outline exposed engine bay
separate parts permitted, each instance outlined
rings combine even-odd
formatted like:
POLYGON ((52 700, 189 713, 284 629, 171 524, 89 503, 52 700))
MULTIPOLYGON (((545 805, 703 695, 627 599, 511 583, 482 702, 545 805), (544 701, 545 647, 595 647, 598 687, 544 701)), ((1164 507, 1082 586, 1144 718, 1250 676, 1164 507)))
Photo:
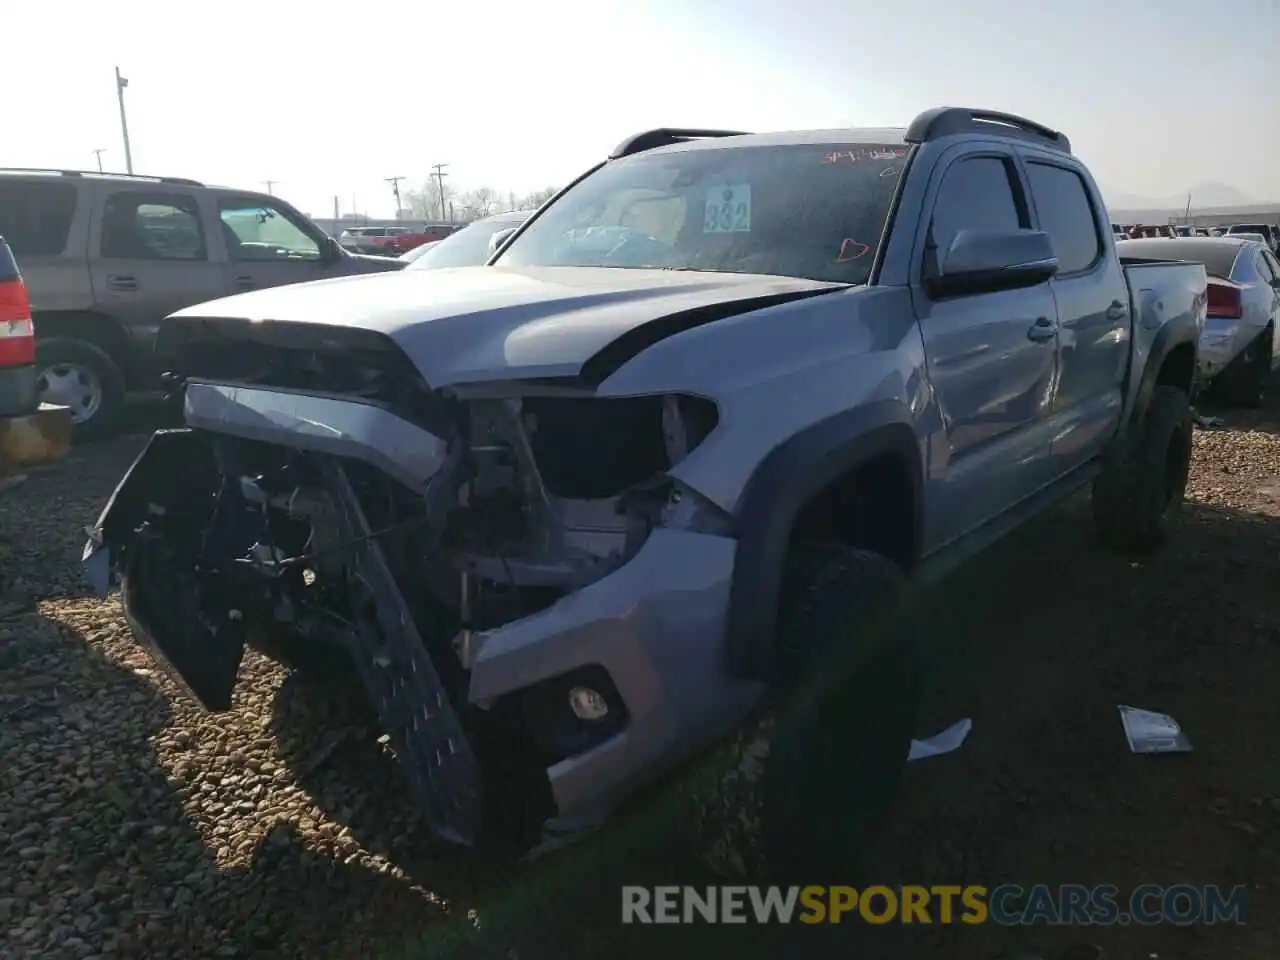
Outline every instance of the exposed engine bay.
MULTIPOLYGON (((614 703, 609 722, 592 733, 550 715, 564 710, 562 690, 552 699, 535 687, 496 702, 472 702, 469 676, 485 632, 538 612, 628 563, 657 526, 672 525, 691 512, 729 519, 666 474, 716 427, 715 404, 691 395, 606 399, 573 390, 532 389, 528 396, 441 397, 432 424, 433 435, 448 431, 440 466, 419 490, 366 459, 340 455, 298 433, 294 443, 269 442, 234 428, 159 431, 115 494, 95 534, 119 574, 127 612, 135 633, 191 694, 212 710, 227 709, 245 645, 302 658, 308 649, 342 650, 364 682, 396 751, 426 803, 439 836, 468 845, 491 833, 526 839, 553 810, 545 768, 618 732, 626 722, 626 704, 614 703)), ((589 684, 603 698, 618 697, 606 674, 589 684)))

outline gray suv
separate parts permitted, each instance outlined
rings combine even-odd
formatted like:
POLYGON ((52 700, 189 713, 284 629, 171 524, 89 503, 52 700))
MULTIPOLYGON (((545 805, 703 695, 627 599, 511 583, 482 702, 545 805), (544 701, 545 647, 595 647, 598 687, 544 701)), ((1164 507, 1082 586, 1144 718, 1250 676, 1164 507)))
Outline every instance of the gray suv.
POLYGON ((42 400, 70 407, 78 439, 110 432, 128 391, 158 389, 160 368, 153 356, 154 336, 163 318, 178 309, 236 292, 337 276, 399 269, 404 265, 393 259, 357 256, 345 251, 305 216, 279 198, 177 178, 90 174, 76 171, 0 170, 0 228, 22 265, 29 292, 37 342, 37 376, 42 400))

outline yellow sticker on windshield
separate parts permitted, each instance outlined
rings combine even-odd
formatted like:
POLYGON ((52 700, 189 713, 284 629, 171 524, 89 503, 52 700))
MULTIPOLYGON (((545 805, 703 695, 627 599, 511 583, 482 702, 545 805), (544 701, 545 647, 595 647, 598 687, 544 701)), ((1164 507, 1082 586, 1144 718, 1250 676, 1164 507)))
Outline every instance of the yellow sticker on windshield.
POLYGON ((751 228, 751 191, 750 184, 733 184, 712 187, 707 191, 704 210, 704 233, 726 233, 749 232, 751 228))

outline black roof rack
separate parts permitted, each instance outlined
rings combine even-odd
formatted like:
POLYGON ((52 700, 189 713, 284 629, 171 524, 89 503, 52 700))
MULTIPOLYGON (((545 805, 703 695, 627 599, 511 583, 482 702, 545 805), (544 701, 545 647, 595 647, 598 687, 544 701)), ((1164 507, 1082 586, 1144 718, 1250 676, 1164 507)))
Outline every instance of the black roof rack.
POLYGON ((112 172, 49 168, 0 167, 0 174, 13 173, 30 173, 55 174, 67 177, 87 177, 107 179, 122 179, 146 181, 203 188, 203 183, 192 179, 175 177, 140 175, 112 172))
POLYGON ((961 132, 995 133, 1048 143, 1066 152, 1071 153, 1070 141, 1063 133, 1022 117, 997 111, 955 107, 939 107, 922 112, 913 120, 905 136, 906 142, 918 144, 961 132))
POLYGON ((616 159, 652 149, 694 139, 742 136, 747 135, 745 131, 681 128, 659 128, 636 134, 620 143, 609 156, 609 159, 616 159))

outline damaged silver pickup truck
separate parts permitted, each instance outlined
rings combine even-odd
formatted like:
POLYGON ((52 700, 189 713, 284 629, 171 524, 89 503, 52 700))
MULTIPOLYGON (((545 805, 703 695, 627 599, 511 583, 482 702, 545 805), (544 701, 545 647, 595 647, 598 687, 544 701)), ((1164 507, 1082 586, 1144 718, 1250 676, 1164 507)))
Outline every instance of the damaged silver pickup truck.
MULTIPOLYGON (((925 112, 909 128, 766 134, 660 129, 635 136, 537 212, 483 266, 321 281, 236 296, 185 309, 164 322, 159 345, 185 388, 186 429, 157 432, 112 497, 85 547, 86 569, 102 591, 118 581, 133 633, 202 705, 226 711, 247 644, 301 667, 315 651, 337 652, 367 692, 438 837, 468 846, 499 835, 527 848, 597 823, 642 784, 738 730, 823 656, 867 645, 866 618, 913 578, 928 578, 1091 481, 1100 538, 1126 550, 1156 546, 1181 502, 1190 460, 1192 376, 1207 294, 1203 267, 1184 263, 1121 264, 1096 185, 1060 133, 1008 114, 948 108, 925 112)), ((889 781, 901 770, 912 731, 917 658, 887 642, 859 653, 839 724, 816 698, 794 741, 761 752, 764 820, 774 849, 829 849, 851 809, 823 768, 889 781)))

